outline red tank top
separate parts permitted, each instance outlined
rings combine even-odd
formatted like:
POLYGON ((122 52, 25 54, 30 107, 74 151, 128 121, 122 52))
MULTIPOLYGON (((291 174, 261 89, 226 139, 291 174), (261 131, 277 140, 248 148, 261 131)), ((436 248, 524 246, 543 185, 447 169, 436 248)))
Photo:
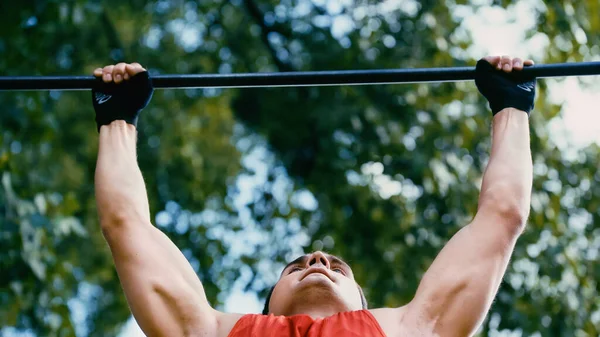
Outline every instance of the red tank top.
POLYGON ((373 315, 367 310, 358 310, 360 311, 342 312, 326 318, 314 319, 307 315, 282 316, 250 314, 242 316, 235 325, 227 337, 385 337, 385 334, 373 315))

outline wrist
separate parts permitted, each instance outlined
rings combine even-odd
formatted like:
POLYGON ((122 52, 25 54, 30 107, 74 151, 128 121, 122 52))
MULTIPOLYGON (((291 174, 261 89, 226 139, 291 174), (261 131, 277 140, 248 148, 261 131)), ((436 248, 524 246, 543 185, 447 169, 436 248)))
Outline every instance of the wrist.
POLYGON ((135 126, 123 120, 116 120, 106 125, 102 125, 99 131, 99 140, 101 148, 108 146, 114 150, 123 146, 135 152, 137 140, 137 130, 135 126))
POLYGON ((494 117, 501 115, 507 115, 516 114, 523 115, 523 114, 528 116, 528 114, 526 111, 516 108, 510 107, 506 107, 494 114, 494 117))
POLYGON ((514 123, 522 125, 528 125, 529 119, 529 115, 525 111, 515 108, 505 108, 500 111, 493 116, 492 122, 494 125, 499 124, 504 124, 508 123, 510 124, 514 123))
POLYGON ((102 125, 100 126, 100 130, 98 131, 106 130, 110 132, 115 132, 115 130, 129 133, 133 132, 137 133, 137 130, 135 125, 129 123, 124 120, 114 120, 108 124, 102 125))

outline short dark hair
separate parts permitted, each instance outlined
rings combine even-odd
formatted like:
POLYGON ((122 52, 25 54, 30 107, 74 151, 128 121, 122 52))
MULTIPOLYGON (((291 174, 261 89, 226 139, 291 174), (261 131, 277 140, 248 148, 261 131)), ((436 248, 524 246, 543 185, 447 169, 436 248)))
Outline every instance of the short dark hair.
MULTIPOLYGON (((264 307, 262 313, 264 315, 268 315, 269 313, 269 306, 271 297, 275 287, 274 285, 273 287, 271 287, 266 298, 264 307)), ((361 298, 362 308, 364 309, 368 309, 368 303, 361 287, 357 283, 357 287, 359 291, 361 298)))

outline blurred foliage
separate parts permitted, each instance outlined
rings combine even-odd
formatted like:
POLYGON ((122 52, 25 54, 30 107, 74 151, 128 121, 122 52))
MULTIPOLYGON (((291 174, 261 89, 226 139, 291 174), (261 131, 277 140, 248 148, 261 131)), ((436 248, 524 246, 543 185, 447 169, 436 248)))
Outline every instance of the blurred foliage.
MULTIPOLYGON (((245 288, 263 295, 274 280, 273 266, 286 262, 301 244, 305 250, 325 249, 349 260, 373 307, 402 305, 411 299, 422 275, 445 242, 474 216, 482 171, 489 156, 491 115, 472 83, 428 84, 306 88, 223 90, 158 90, 143 115, 139 130, 138 159, 146 181, 155 220, 185 254, 201 278, 211 303, 218 307, 242 274, 245 288), (262 173, 244 162, 253 152, 267 147, 268 171, 262 173), (264 182, 243 199, 239 181, 263 174, 264 182), (319 205, 313 208, 298 200, 310 191, 319 205), (299 233, 307 233, 309 240, 298 240, 299 233)), ((154 74, 434 67, 474 65, 467 52, 470 40, 455 9, 476 6, 467 1, 349 1, 347 5, 305 0, 161 1, 51 1, 26 0, 0 3, 0 75, 55 75, 91 73, 96 66, 123 61, 139 61, 154 74)), ((93 191, 97 138, 89 92, 2 92, 0 96, 0 324, 40 335, 116 335, 130 314, 108 251, 98 227, 93 191)), ((545 125, 561 111, 546 100, 546 86, 540 82, 540 94, 532 120, 532 146, 536 168, 530 225, 519 241, 509 271, 480 334, 487 337, 502 329, 519 330, 525 335, 552 336, 596 336, 600 335, 599 266, 596 262, 600 246, 600 175, 597 171, 598 146, 592 145, 580 151, 559 150, 545 125)), ((536 2, 536 25, 527 36, 545 35, 550 43, 538 62, 588 61, 600 52, 600 26, 598 0, 536 2)), ((493 1, 494 5, 513 6, 510 1, 493 1)))

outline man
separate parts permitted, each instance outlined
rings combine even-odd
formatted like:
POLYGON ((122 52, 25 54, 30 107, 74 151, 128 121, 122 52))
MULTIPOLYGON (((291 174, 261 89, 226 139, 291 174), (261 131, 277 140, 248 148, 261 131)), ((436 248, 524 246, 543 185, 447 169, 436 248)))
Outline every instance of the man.
POLYGON ((491 157, 483 178, 478 210, 472 222, 460 230, 441 251, 423 278, 412 301, 399 308, 366 309, 366 302, 349 266, 338 258, 321 252, 315 252, 301 257, 287 266, 270 294, 264 311, 270 315, 247 315, 223 313, 213 309, 207 301, 201 282, 177 247, 159 230, 152 225, 144 182, 136 161, 136 125, 139 113, 149 101, 152 93, 151 80, 141 65, 121 63, 94 70, 94 75, 101 79, 92 93, 100 140, 95 182, 101 228, 112 252, 119 277, 134 316, 147 336, 207 336, 212 337, 267 336, 468 336, 474 334, 482 322, 498 289, 517 239, 523 230, 529 211, 532 182, 532 164, 529 142, 528 116, 533 107, 535 92, 535 79, 521 78, 519 70, 533 62, 505 57, 487 57, 477 63, 476 80, 477 87, 488 100, 494 116, 493 121, 491 157))

